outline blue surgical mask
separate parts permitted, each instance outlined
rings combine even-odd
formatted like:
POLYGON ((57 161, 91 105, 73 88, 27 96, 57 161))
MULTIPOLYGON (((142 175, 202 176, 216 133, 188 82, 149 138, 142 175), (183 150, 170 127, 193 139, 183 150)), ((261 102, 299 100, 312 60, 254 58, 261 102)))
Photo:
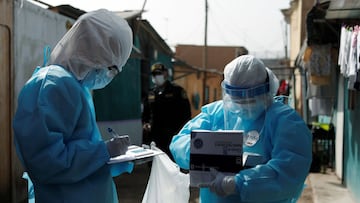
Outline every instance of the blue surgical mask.
POLYGON ((95 69, 91 71, 90 71, 81 82, 82 85, 89 88, 90 89, 101 89, 108 85, 112 80, 116 74, 112 74, 109 69, 95 69))

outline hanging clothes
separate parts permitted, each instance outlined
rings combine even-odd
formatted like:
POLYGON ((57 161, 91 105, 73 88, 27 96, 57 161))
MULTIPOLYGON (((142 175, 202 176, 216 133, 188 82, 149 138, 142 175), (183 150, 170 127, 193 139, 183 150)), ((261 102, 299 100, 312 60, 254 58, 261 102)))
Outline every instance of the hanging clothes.
POLYGON ((338 64, 340 67, 340 73, 346 78, 348 78, 348 89, 353 90, 360 90, 360 77, 359 79, 360 73, 360 33, 359 35, 360 25, 349 26, 344 24, 341 28, 340 45, 339 51, 338 64))

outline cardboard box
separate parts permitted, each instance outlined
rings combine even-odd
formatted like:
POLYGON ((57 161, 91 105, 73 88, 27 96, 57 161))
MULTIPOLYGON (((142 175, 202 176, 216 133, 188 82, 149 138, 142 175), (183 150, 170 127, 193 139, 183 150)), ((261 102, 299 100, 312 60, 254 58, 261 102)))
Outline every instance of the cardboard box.
POLYGON ((195 130, 191 132, 190 159, 190 168, 189 172, 190 176, 190 186, 197 187, 208 184, 213 178, 211 177, 210 168, 216 169, 218 171, 229 175, 233 175, 239 172, 243 167, 243 131, 233 130, 215 131, 195 130))

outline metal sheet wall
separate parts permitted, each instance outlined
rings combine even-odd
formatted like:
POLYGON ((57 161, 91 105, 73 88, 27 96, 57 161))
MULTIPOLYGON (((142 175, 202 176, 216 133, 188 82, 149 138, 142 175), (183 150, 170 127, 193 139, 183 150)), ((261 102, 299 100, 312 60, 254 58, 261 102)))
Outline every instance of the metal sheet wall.
POLYGON ((11 71, 12 65, 11 61, 12 55, 12 26, 13 22, 12 15, 12 1, 8 1, 0 0, 0 69, 0 202, 11 202, 12 186, 12 159, 11 161, 12 148, 11 144, 12 140, 11 127, 11 109, 12 105, 11 98, 11 71))

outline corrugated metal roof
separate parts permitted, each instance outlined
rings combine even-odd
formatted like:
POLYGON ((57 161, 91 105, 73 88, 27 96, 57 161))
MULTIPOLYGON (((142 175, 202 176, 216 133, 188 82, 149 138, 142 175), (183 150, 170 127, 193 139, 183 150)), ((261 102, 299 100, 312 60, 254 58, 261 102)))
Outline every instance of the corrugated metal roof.
POLYGON ((360 1, 350 0, 332 0, 329 7, 325 18, 328 19, 360 19, 360 1))
POLYGON ((115 12, 116 14, 125 19, 131 19, 136 18, 141 16, 142 12, 141 10, 127 10, 123 11, 119 11, 115 12))
POLYGON ((58 5, 60 6, 49 7, 49 10, 51 10, 60 14, 71 18, 76 19, 83 14, 86 13, 86 12, 80 9, 73 7, 70 5, 58 5))
MULTIPOLYGON (((148 33, 149 35, 154 41, 158 46, 160 48, 167 54, 172 57, 174 54, 170 47, 168 45, 157 32, 147 20, 141 19, 141 15, 143 12, 143 10, 126 10, 124 11, 115 11, 114 13, 119 16, 129 21, 133 19, 136 19, 143 30, 144 31, 148 33)), ((62 5, 54 6, 48 5, 50 10, 61 14, 74 19, 76 20, 77 18, 86 12, 77 8, 73 7, 70 5, 62 5)), ((135 52, 134 56, 139 57, 144 57, 142 56, 141 55, 141 50, 134 50, 135 52)))
MULTIPOLYGON (((60 5, 56 6, 52 6, 48 8, 48 9, 66 16, 71 18, 76 19, 83 14, 87 12, 86 11, 73 7, 70 5, 60 5)), ((121 17, 128 20, 131 19, 133 19, 141 16, 142 12, 141 10, 126 10, 124 11, 117 11, 113 13, 115 13, 121 17)))
POLYGON ((160 47, 164 52, 165 53, 169 55, 169 56, 173 56, 174 54, 170 47, 168 45, 164 40, 152 26, 147 20, 140 20, 139 23, 140 27, 149 34, 152 38, 160 47))

